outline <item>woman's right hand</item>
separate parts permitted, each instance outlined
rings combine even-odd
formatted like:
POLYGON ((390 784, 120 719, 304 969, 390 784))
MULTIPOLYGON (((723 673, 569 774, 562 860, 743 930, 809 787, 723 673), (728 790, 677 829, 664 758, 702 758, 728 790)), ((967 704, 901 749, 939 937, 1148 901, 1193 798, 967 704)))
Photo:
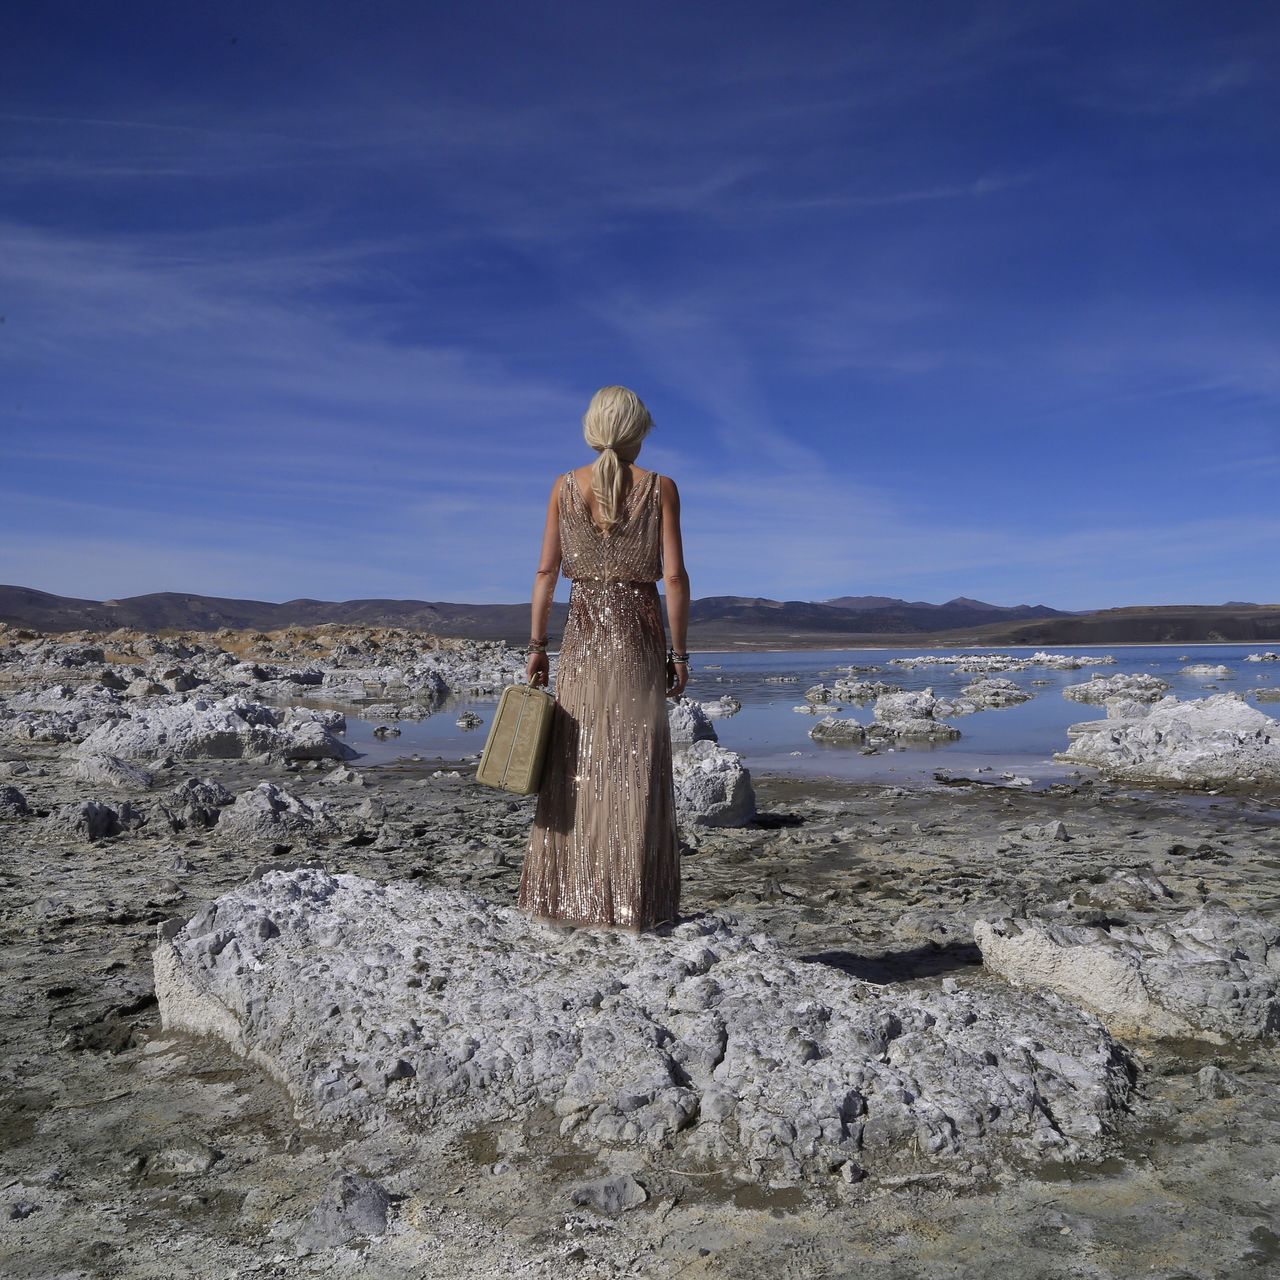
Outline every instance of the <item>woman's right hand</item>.
POLYGON ((544 652, 539 651, 529 654, 526 673, 528 685, 539 685, 544 688, 549 687, 549 656, 544 652))
POLYGON ((672 698, 680 698, 687 683, 688 675, 688 665, 676 661, 673 665, 674 675, 674 681, 669 684, 666 696, 672 698))

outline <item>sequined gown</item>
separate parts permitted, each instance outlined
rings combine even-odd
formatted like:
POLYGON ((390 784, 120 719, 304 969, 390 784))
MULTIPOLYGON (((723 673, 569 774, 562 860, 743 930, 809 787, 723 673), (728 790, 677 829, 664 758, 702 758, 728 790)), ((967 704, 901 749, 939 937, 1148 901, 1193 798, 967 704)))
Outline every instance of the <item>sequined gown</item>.
POLYGON ((657 580, 662 577, 660 483, 655 471, 642 478, 627 492, 617 524, 607 536, 597 528, 572 471, 563 477, 558 498, 563 574, 572 580, 568 616, 560 648, 555 686, 556 701, 545 768, 523 866, 517 902, 529 914, 573 924, 615 926, 639 931, 676 917, 679 894, 679 860, 666 689, 666 645, 657 580))

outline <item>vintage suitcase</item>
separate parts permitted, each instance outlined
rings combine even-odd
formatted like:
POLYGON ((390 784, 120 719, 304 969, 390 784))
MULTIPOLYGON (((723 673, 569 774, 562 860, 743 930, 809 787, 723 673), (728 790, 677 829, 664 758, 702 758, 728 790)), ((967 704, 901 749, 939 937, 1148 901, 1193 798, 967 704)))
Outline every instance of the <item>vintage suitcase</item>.
POLYGON ((477 782, 526 796, 539 790, 555 703, 554 695, 542 688, 525 684, 515 684, 505 688, 500 698, 476 774, 477 782))

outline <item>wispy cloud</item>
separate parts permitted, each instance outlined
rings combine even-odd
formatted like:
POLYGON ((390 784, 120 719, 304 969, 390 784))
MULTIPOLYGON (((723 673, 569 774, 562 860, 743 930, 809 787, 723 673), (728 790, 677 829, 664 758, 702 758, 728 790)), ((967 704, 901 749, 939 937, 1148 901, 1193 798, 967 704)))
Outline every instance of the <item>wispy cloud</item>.
POLYGON ((0 577, 91 596, 170 587, 264 596, 401 594, 463 600, 518 599, 527 591, 550 478, 588 457, 577 424, 586 396, 604 381, 636 384, 658 417, 642 459, 680 481, 695 592, 820 598, 855 591, 1041 601, 1075 608, 1136 598, 1265 596, 1275 525, 1256 503, 1258 474, 1276 474, 1275 179, 1267 164, 1274 89, 1261 71, 1275 36, 1248 16, 1167 19, 1140 47, 1127 39, 1145 18, 1001 3, 924 15, 894 5, 829 6, 801 21, 749 6, 726 26, 721 15, 660 5, 623 13, 570 2, 528 28, 508 13, 509 45, 468 10, 407 19, 403 35, 346 41, 325 13, 304 27, 263 17, 246 58, 193 54, 185 21, 180 85, 164 28, 134 42, 120 17, 58 77, 8 76, 0 121, 0 175, 9 211, 0 231, 0 424, 5 434, 0 577))

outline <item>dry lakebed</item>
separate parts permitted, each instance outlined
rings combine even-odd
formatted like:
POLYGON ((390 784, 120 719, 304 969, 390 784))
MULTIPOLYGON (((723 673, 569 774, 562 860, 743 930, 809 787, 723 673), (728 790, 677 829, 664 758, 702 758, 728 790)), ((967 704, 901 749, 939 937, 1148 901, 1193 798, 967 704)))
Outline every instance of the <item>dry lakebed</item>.
MULTIPOLYGON (((735 709, 696 684, 673 710, 682 852, 682 921, 643 937, 530 925, 513 907, 534 802, 477 785, 474 758, 359 757, 344 739, 344 713, 385 718, 384 733, 440 710, 458 689, 489 697, 522 675, 523 655, 504 646, 355 626, 157 637, 135 632, 51 637, 0 627, 0 911, 4 933, 0 1274, 6 1277, 560 1277, 1225 1278, 1280 1275, 1280 744, 1275 721, 1228 693, 1182 702, 1129 676, 1080 694, 1082 729, 1060 779, 1038 787, 996 773, 893 784, 758 771, 716 743, 715 722, 735 709)), ((879 690, 875 719, 849 750, 937 735, 954 705, 879 690)), ((997 663, 971 696, 1008 696, 997 663)))

